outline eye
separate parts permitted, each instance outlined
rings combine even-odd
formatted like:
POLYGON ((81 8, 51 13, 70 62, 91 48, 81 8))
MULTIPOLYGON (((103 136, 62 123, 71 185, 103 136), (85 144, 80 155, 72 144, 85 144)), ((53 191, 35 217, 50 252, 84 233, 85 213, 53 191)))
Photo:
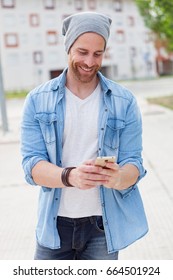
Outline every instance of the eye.
POLYGON ((95 57, 99 57, 102 56, 103 53, 101 52, 96 53, 94 55, 95 57))
POLYGON ((79 54, 82 55, 87 55, 87 52, 85 51, 79 51, 79 54))

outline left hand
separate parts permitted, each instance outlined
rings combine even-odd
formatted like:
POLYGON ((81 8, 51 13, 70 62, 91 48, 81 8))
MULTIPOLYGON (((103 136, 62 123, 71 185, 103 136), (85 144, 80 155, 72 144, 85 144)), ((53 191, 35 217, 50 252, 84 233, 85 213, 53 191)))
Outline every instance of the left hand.
POLYGON ((101 170, 100 174, 103 174, 107 176, 106 178, 107 180, 105 184, 104 183, 104 187, 120 190, 122 189, 122 184, 121 186, 122 180, 122 174, 120 166, 116 163, 106 163, 106 167, 101 170))

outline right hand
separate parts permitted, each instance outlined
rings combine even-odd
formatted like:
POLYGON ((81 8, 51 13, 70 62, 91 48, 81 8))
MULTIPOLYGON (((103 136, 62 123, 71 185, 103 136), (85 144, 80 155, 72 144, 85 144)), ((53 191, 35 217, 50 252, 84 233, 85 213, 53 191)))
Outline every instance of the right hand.
POLYGON ((108 176, 100 173, 103 169, 103 168, 99 166, 95 166, 95 160, 87 160, 79 166, 72 170, 69 175, 69 183, 74 186, 80 189, 84 190, 89 189, 102 185, 106 184, 108 181, 108 176))

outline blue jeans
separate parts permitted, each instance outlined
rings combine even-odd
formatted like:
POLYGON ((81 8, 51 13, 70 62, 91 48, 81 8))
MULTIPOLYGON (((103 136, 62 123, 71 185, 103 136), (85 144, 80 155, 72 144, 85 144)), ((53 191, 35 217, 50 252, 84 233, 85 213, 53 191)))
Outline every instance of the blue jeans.
POLYGON ((37 260, 118 260, 118 252, 108 254, 107 249, 106 240, 101 216, 91 216, 93 217, 75 218, 57 217, 57 229, 59 233, 61 242, 61 248, 57 249, 52 249, 44 247, 37 243, 37 245, 34 259, 37 260))

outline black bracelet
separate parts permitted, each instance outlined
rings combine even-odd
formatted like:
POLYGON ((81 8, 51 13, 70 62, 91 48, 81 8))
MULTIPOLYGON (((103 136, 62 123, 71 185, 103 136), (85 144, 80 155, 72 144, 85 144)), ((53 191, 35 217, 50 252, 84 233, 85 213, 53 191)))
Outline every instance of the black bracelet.
POLYGON ((64 168, 61 174, 61 179, 63 184, 68 187, 75 187, 69 183, 69 175, 72 169, 77 168, 75 167, 66 167, 68 168, 64 168))

